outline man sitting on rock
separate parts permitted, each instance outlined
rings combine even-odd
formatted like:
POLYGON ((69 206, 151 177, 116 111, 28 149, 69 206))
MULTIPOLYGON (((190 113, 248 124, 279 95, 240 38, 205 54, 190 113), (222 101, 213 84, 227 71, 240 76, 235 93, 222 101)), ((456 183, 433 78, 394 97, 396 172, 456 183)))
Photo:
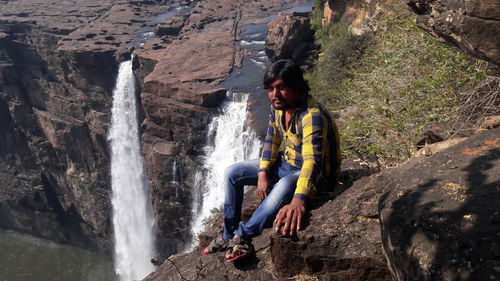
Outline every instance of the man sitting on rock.
POLYGON ((300 228, 307 209, 307 204, 318 190, 330 190, 336 185, 340 167, 339 135, 335 124, 330 116, 314 98, 309 95, 309 87, 303 76, 302 70, 291 60, 280 60, 269 67, 264 77, 264 85, 272 105, 268 128, 260 160, 251 160, 234 164, 227 168, 225 176, 224 232, 222 237, 215 238, 201 253, 206 254, 226 250, 226 260, 231 262, 255 253, 250 239, 261 234, 264 228, 276 222, 276 231, 285 235, 295 235, 300 228), (256 193, 263 200, 247 222, 240 222, 244 189, 248 185, 257 185, 256 193))

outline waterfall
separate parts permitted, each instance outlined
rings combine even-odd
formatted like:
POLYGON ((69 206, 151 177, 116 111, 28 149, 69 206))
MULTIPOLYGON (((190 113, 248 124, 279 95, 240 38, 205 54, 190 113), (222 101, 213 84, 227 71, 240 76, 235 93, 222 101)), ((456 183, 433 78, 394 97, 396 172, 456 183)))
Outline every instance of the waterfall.
POLYGON ((131 61, 127 61, 120 64, 116 85, 113 94, 112 123, 108 138, 111 143, 111 163, 112 195, 115 261, 115 270, 121 281, 128 281, 142 279, 155 269, 150 260, 154 254, 154 240, 153 233, 154 221, 147 183, 144 175, 143 160, 140 152, 135 91, 135 82, 133 74, 131 61))
POLYGON ((255 159, 259 157, 259 153, 260 143, 255 133, 251 129, 244 130, 244 124, 246 120, 246 107, 248 94, 235 92, 229 94, 230 100, 222 106, 222 114, 213 118, 208 129, 208 139, 213 141, 205 147, 205 157, 202 170, 197 171, 195 178, 195 190, 193 194, 192 217, 193 218, 191 231, 193 238, 190 248, 192 249, 196 243, 196 237, 204 228, 204 221, 211 216, 214 210, 220 209, 223 205, 224 201, 224 195, 223 180, 224 170, 230 165, 237 162, 250 159, 255 159))

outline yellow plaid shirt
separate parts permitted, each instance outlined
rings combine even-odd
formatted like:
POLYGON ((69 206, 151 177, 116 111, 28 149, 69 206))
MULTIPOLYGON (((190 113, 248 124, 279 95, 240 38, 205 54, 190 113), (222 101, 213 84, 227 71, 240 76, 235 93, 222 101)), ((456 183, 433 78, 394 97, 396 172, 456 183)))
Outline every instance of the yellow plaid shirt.
POLYGON ((339 135, 337 127, 330 115, 321 106, 313 97, 309 96, 307 100, 293 112, 287 131, 283 128, 284 118, 284 111, 272 109, 269 120, 269 124, 260 161, 260 165, 259 170, 267 170, 274 164, 278 157, 283 157, 290 164, 301 169, 294 196, 304 199, 312 198, 318 189, 329 190, 337 182, 340 171, 341 158, 339 142, 339 135), (316 186, 321 176, 330 186, 316 186))

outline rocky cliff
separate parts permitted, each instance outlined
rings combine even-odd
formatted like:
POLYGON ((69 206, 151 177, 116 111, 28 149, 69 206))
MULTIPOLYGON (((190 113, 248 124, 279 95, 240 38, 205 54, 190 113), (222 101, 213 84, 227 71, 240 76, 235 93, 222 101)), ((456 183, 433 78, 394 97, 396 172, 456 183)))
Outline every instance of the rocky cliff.
POLYGON ((79 245, 90 245, 94 248, 109 249, 109 183, 106 135, 106 126, 117 67, 117 52, 109 48, 91 51, 83 47, 87 34, 82 34, 77 48, 72 49, 61 42, 72 42, 71 38, 90 21, 106 17, 105 11, 111 7, 111 3, 106 3, 102 6, 86 2, 66 2, 54 7, 48 2, 13 1, 1 3, 0 24, 0 54, 1 76, 0 83, 2 115, 1 164, 0 226, 36 234, 79 245))
MULTIPOLYGON (((62 2, 17 0, 0 2, 0 227, 14 229, 82 246, 111 252, 109 154, 106 137, 110 116, 112 92, 119 63, 134 54, 134 68, 140 87, 137 99, 141 106, 143 154, 151 188, 161 251, 171 253, 180 250, 188 239, 190 192, 195 187, 193 171, 197 169, 205 140, 206 125, 225 96, 225 91, 217 87, 241 61, 244 54, 235 44, 242 26, 262 22, 262 17, 301 1, 239 1, 217 0, 176 3, 161 1, 137 1, 122 3, 71 0, 62 2), (163 20, 168 15, 176 14, 172 8, 190 5, 190 11, 175 15, 176 20, 163 20)), ((203 258, 196 252, 173 256, 145 280, 178 280, 182 278, 214 280, 264 280, 293 278, 297 280, 406 280, 470 280, 498 278, 498 246, 490 233, 497 233, 498 193, 498 129, 480 133, 456 147, 429 157, 416 158, 402 167, 351 182, 373 172, 368 168, 354 163, 344 168, 344 189, 327 195, 313 207, 308 227, 297 237, 281 237, 269 230, 255 240, 258 251, 257 256, 248 262, 231 265, 225 263, 221 254, 203 258), (451 247, 465 259, 457 259, 446 249, 451 247)), ((408 1, 422 17, 422 27, 478 56, 497 63, 498 39, 494 36, 476 36, 473 30, 482 30, 480 35, 496 29, 498 21, 489 9, 498 8, 493 4, 474 6, 443 1, 408 1), (485 22, 478 28, 466 28, 475 21, 485 22), (453 21, 446 20, 446 11, 452 14, 453 21)), ((339 18, 352 22, 352 33, 372 32, 369 19, 380 12, 378 1, 328 1, 325 20, 339 18)), ((220 217, 201 237, 201 246, 217 234, 221 224, 220 217)), ((258 201, 250 196, 247 200, 247 217, 258 201)))
POLYGON ((129 57, 132 49, 146 39, 145 32, 155 27, 149 19, 159 13, 169 11, 165 2, 140 1, 118 4, 108 1, 69 1, 58 3, 47 1, 8 1, 0 3, 0 98, 2 131, 0 160, 2 185, 0 195, 0 226, 34 234, 77 245, 102 250, 109 253, 111 249, 109 156, 106 136, 109 122, 113 90, 119 62, 129 57))
MULTIPOLYGON (((204 257, 197 251, 168 258, 159 269, 143 280, 337 280, 498 280, 498 252, 500 246, 496 237, 500 230, 497 221, 500 203, 498 191, 499 171, 500 128, 481 132, 455 146, 448 148, 429 157, 417 157, 398 167, 368 177, 370 170, 356 163, 347 163, 341 176, 346 186, 334 194, 324 195, 312 209, 304 230, 294 237, 286 237, 276 234, 273 229, 268 229, 253 241, 257 252, 255 257, 233 264, 225 262, 223 253, 204 257)), ((222 219, 219 215, 200 237, 200 249, 222 230, 222 219)), ((242 219, 248 218, 258 204, 258 199, 248 192, 242 219)))

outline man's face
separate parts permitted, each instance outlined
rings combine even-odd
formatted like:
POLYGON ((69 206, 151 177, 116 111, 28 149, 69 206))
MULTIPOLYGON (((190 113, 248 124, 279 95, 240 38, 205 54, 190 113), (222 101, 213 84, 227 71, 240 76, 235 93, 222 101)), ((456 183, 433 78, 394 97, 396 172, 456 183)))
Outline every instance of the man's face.
POLYGON ((300 94, 297 90, 293 88, 287 87, 283 80, 278 79, 272 82, 268 91, 268 96, 271 102, 273 107, 278 110, 285 110, 290 108, 294 108, 300 100, 300 94))

